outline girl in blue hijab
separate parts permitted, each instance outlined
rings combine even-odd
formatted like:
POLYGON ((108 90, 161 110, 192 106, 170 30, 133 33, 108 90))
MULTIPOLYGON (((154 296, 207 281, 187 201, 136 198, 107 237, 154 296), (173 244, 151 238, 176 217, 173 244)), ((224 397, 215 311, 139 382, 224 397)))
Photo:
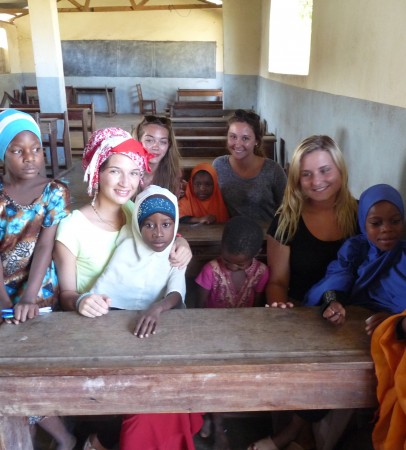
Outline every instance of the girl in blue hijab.
POLYGON ((400 193, 392 187, 386 184, 379 184, 371 187, 362 193, 359 202, 358 217, 361 234, 348 239, 342 246, 338 253, 338 259, 329 264, 324 278, 309 290, 305 297, 304 305, 310 306, 321 305, 323 317, 335 324, 340 324, 345 321, 345 305, 356 305, 364 307, 381 314, 373 316, 366 330, 370 334, 377 325, 390 314, 400 313, 406 309, 406 241, 402 240, 404 229, 404 206, 400 193))

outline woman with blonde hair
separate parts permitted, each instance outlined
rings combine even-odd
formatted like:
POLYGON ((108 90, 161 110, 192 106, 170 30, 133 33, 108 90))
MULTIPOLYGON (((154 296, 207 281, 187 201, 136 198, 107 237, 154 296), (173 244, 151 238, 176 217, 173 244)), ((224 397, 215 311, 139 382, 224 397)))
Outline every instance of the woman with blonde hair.
MULTIPOLYGON (((303 302, 306 292, 317 282, 324 277, 328 264, 336 259, 337 253, 346 238, 357 234, 357 202, 350 192, 348 186, 348 173, 343 156, 336 142, 330 137, 323 135, 313 135, 303 140, 294 151, 289 169, 287 184, 281 204, 267 234, 267 259, 270 272, 270 277, 267 288, 267 304, 272 307, 288 308, 303 302)), ((250 446, 249 450, 273 450, 282 448, 291 449, 298 448, 298 442, 304 448, 310 448, 316 439, 318 449, 331 449, 348 421, 350 414, 343 414, 339 419, 340 423, 334 422, 334 433, 330 428, 328 438, 321 443, 325 436, 311 436, 311 426, 326 417, 328 410, 298 412, 293 415, 290 423, 274 436, 263 439, 250 446)))
POLYGON ((350 192, 348 186, 348 171, 342 154, 336 142, 331 137, 314 135, 303 140, 295 150, 290 164, 287 184, 282 202, 277 214, 268 231, 267 244, 268 265, 271 269, 271 276, 267 291, 267 301, 272 306, 282 306, 290 300, 301 302, 307 290, 324 276, 328 263, 335 259, 338 250, 345 239, 355 234, 357 230, 357 202, 350 192))

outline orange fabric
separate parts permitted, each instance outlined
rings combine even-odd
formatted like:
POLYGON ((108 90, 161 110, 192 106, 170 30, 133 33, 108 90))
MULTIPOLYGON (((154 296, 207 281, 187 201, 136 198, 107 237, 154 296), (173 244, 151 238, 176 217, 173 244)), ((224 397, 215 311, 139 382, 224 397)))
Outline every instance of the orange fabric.
POLYGON ((185 216, 202 217, 208 215, 215 215, 217 223, 224 223, 230 218, 219 187, 217 173, 213 166, 207 163, 202 163, 195 166, 192 171, 191 175, 186 187, 185 196, 179 200, 179 208, 180 218, 185 216), (193 178, 196 173, 202 170, 207 172, 211 175, 214 185, 213 193, 209 199, 202 201, 197 198, 194 194, 193 187, 193 178))
POLYGON ((395 329, 399 318, 406 315, 406 310, 402 314, 398 314, 390 317, 377 327, 372 336, 371 349, 372 355, 375 365, 376 376, 378 380, 377 395, 380 407, 379 412, 379 418, 374 428, 372 437, 375 450, 406 450, 406 342, 397 340, 395 333, 395 329))

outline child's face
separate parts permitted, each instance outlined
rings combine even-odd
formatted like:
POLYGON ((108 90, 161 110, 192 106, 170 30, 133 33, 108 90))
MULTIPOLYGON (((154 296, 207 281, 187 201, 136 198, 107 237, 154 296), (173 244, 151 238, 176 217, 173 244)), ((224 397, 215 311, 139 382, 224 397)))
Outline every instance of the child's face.
POLYGON ((214 186, 213 180, 211 176, 208 172, 204 171, 199 171, 194 175, 193 180, 193 190, 196 197, 200 200, 207 200, 213 194, 214 186))
POLYGON ((223 249, 221 254, 222 260, 224 264, 227 269, 234 272, 241 270, 246 270, 252 263, 253 258, 246 256, 248 255, 240 254, 236 255, 231 253, 224 249, 223 249))
POLYGON ((141 234, 144 241, 150 248, 156 252, 163 252, 173 240, 175 223, 170 217, 161 213, 155 213, 145 219, 141 227, 141 234))
POLYGON ((99 175, 99 195, 115 204, 123 205, 135 194, 140 182, 140 171, 138 166, 135 161, 125 155, 118 154, 114 154, 108 158, 105 166, 99 175))
POLYGON ((20 179, 28 179, 35 178, 44 167, 44 158, 43 149, 37 136, 33 133, 29 131, 25 131, 18 133, 10 143, 5 154, 5 163, 6 173, 13 177, 20 179))
POLYGON ((387 201, 381 201, 372 206, 369 210, 366 218, 366 222, 365 226, 368 239, 378 248, 383 251, 392 250, 402 237, 404 229, 404 222, 399 210, 395 205, 387 201))

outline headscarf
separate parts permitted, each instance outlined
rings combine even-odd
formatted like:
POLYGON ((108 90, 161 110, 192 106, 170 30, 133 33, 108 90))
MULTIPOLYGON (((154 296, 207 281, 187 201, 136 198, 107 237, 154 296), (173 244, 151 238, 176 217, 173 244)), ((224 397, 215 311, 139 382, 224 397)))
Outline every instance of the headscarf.
POLYGON ((217 173, 213 166, 208 163, 200 163, 193 168, 191 175, 186 187, 185 196, 180 199, 179 202, 180 217, 188 216, 197 217, 202 217, 208 215, 215 215, 217 223, 225 223, 229 218, 228 211, 223 199, 219 186, 217 173), (213 180, 214 189, 212 195, 206 200, 199 200, 194 193, 193 186, 193 177, 200 171, 205 171, 209 173, 213 180))
POLYGON ((359 223, 362 233, 347 240, 338 252, 338 259, 332 262, 328 267, 325 278, 311 288, 306 295, 304 304, 310 306, 318 304, 326 291, 331 290, 341 291, 348 295, 347 304, 354 304, 366 307, 375 311, 386 311, 392 313, 397 313, 406 309, 406 241, 399 241, 395 247, 388 251, 382 251, 367 239, 365 226, 368 213, 371 207, 382 201, 387 201, 395 205, 404 218, 404 206, 400 193, 392 187, 386 184, 377 184, 364 191, 359 200, 359 223))
POLYGON ((97 187, 99 180, 99 173, 100 167, 111 155, 116 154, 126 155, 137 164, 142 176, 144 171, 150 172, 150 168, 148 162, 153 156, 146 151, 142 144, 131 137, 130 133, 120 128, 110 128, 100 129, 93 132, 84 150, 82 162, 82 166, 85 172, 84 177, 84 181, 88 183, 88 194, 92 195, 97 187))
POLYGON ((39 141, 42 147, 41 133, 38 125, 32 116, 24 112, 12 109, 8 109, 0 113, 0 160, 4 161, 5 154, 8 146, 18 133, 25 131, 29 131, 35 134, 39 141))

